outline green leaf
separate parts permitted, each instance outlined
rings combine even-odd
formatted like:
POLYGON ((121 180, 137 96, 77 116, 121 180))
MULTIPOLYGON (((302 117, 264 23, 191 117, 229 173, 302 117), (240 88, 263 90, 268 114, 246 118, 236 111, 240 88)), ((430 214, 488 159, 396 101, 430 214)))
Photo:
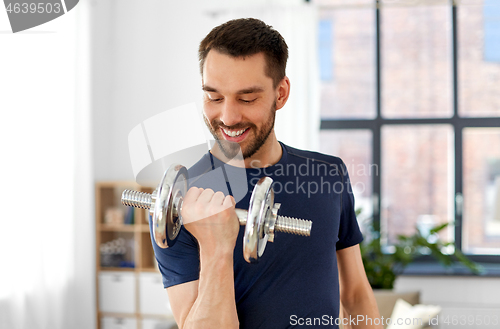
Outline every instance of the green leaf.
POLYGON ((433 228, 429 231, 430 235, 437 233, 449 225, 448 221, 447 223, 445 223, 441 225, 439 225, 433 228))
MULTIPOLYGON (((413 261, 414 257, 420 254, 423 248, 428 248, 432 256, 443 265, 447 267, 452 265, 456 260, 466 266, 475 274, 480 274, 483 269, 478 265, 470 260, 457 249, 453 255, 444 254, 441 250, 446 247, 455 244, 452 242, 442 241, 439 237, 434 243, 430 243, 427 238, 422 236, 416 227, 413 235, 398 235, 396 244, 394 244, 395 250, 393 254, 386 254, 382 251, 380 237, 379 233, 374 231, 373 222, 367 221, 369 227, 367 228, 370 233, 370 239, 365 238, 360 246, 363 263, 370 284, 373 288, 392 289, 396 278, 400 274, 404 271, 405 267, 413 261)), ((435 227, 430 232, 431 235, 435 234, 451 224, 446 222, 435 227)), ((360 214, 362 209, 357 209, 355 213, 360 214)))

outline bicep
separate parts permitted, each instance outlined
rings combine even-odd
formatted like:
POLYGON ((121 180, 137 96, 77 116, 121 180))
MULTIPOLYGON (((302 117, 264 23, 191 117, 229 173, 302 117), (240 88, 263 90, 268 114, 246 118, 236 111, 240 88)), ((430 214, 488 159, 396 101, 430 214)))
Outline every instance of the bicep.
POLYGON ((199 281, 196 280, 169 287, 166 289, 168 294, 171 307, 175 320, 177 323, 179 328, 182 328, 187 317, 198 295, 198 285, 199 281))
POLYGON ((367 279, 362 260, 359 245, 355 245, 338 251, 337 252, 337 256, 339 276, 341 299, 351 298, 358 291, 367 289, 371 289, 367 279))
MULTIPOLYGON (((366 275, 363 264, 359 244, 351 247, 337 251, 340 285, 340 299, 348 315, 356 318, 361 315, 367 318, 375 319, 380 317, 376 301, 366 275)), ((382 325, 369 326, 372 328, 383 329, 382 325)))

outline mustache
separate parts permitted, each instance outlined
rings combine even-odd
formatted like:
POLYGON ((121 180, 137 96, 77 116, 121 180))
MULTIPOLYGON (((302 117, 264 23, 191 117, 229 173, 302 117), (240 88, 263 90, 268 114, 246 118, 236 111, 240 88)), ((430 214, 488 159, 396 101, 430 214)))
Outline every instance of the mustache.
POLYGON ((211 124, 214 129, 221 128, 223 128, 229 130, 239 130, 247 128, 252 127, 255 125, 251 123, 239 123, 235 125, 229 126, 226 125, 219 120, 212 120, 211 124))

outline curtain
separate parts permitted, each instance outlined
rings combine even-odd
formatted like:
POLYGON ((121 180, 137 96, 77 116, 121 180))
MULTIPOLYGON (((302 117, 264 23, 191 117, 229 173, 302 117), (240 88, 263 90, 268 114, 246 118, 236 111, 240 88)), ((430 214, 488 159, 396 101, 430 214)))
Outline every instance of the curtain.
MULTIPOLYGON (((44 329, 91 328, 95 327, 93 243, 93 196, 90 151, 90 115, 87 92, 88 56, 85 5, 81 4, 70 12, 52 21, 21 33, 0 32, 0 105, 2 127, 0 131, 2 158, 0 163, 2 176, 2 213, 0 221, 0 329, 44 329)), ((0 31, 10 31, 6 15, 0 19, 0 31)))
POLYGON ((317 10, 315 6, 308 3, 302 2, 297 4, 283 5, 270 3, 266 5, 247 5, 243 7, 232 7, 228 9, 220 8, 213 8, 206 10, 207 16, 212 17, 211 25, 214 27, 231 19, 252 17, 257 18, 274 27, 284 37, 289 49, 289 58, 287 64, 287 75, 291 81, 291 94, 285 107, 277 111, 275 129, 278 140, 293 147, 311 150, 319 151, 319 130, 320 122, 319 99, 319 89, 320 85, 317 55, 317 10))

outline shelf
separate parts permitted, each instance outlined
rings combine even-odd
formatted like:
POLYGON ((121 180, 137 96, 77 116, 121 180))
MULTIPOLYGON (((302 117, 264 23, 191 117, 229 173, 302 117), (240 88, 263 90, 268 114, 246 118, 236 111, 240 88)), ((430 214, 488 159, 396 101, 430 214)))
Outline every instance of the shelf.
POLYGON ((140 232, 140 253, 139 257, 140 261, 139 266, 141 269, 145 269, 152 268, 156 267, 156 261, 150 237, 149 229, 147 232, 140 232))
POLYGON ((131 189, 147 193, 151 193, 154 189, 139 186, 133 182, 108 182, 96 182, 95 191, 96 277, 97 315, 97 329, 107 328, 111 321, 117 321, 121 318, 131 319, 129 325, 135 329, 151 328, 155 319, 169 319, 168 310, 158 310, 155 306, 168 304, 168 295, 165 293, 155 257, 150 236, 149 220, 149 210, 131 208, 121 204, 121 195, 124 189, 131 189), (135 312, 125 313, 123 309, 108 308, 120 304, 135 305, 135 312), (123 292, 128 292, 134 296, 120 297, 123 292), (119 267, 126 264, 133 264, 134 267, 119 267))
POLYGON ((132 232, 136 231, 143 232, 149 232, 150 230, 149 225, 147 224, 139 224, 141 225, 135 224, 100 224, 98 228, 98 229, 102 231, 117 232, 132 232))
POLYGON ((139 227, 139 231, 144 232, 148 232, 149 234, 150 230, 149 225, 147 224, 143 224, 145 225, 138 225, 139 227))
POLYGON ((121 232, 134 232, 135 230, 135 225, 131 224, 100 224, 100 225, 99 229, 102 231, 109 231, 114 232, 112 231, 121 232))
POLYGON ((122 318, 134 318, 137 316, 136 313, 123 313, 105 312, 99 312, 99 315, 103 317, 107 317, 122 318))
POLYGON ((143 268, 142 267, 141 272, 146 272, 159 273, 158 267, 152 267, 150 268, 143 268))
POLYGON ((100 266, 98 269, 98 271, 120 271, 129 272, 133 272, 137 269, 133 268, 127 267, 106 267, 100 266))

